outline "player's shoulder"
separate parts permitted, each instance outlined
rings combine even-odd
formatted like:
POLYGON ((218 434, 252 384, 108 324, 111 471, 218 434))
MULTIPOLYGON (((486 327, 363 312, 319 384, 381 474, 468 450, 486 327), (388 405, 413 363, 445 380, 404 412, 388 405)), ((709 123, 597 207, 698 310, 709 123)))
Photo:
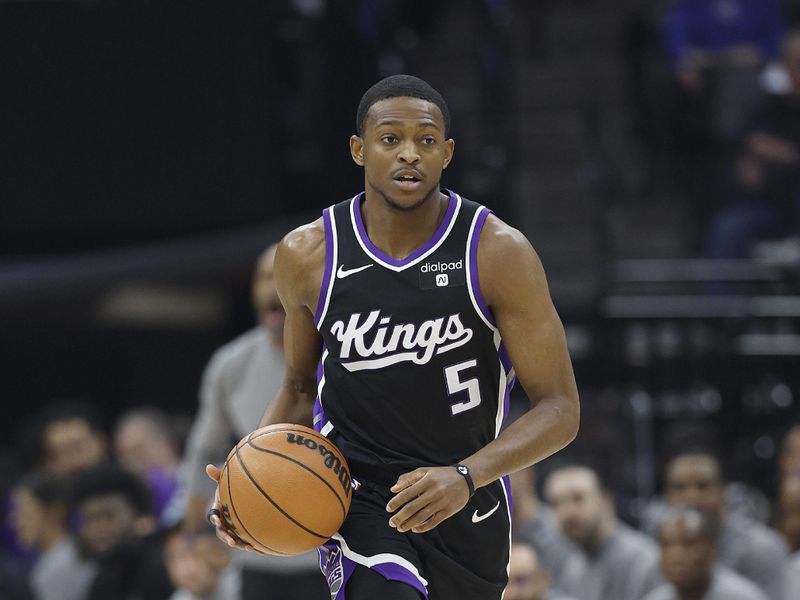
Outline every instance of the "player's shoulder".
POLYGON ((487 217, 481 233, 480 245, 491 251, 500 252, 513 252, 521 248, 530 247, 530 243, 525 235, 520 231, 502 220, 491 212, 487 217))
POLYGON ((313 221, 300 226, 287 233, 280 242, 278 250, 282 258, 292 260, 302 261, 322 251, 324 257, 325 243, 325 231, 323 219, 321 217, 313 221))
POLYGON ((275 276, 278 290, 284 305, 297 303, 312 307, 316 301, 323 276, 326 249, 324 219, 319 219, 296 228, 285 235, 278 246, 275 261, 275 276))
POLYGON ((539 258, 529 240, 521 231, 505 222, 493 214, 488 214, 478 241, 478 258, 479 266, 491 269, 502 266, 507 271, 508 267, 525 266, 531 263, 539 265, 539 258))
POLYGON ((313 272, 323 267, 325 259, 325 230, 323 220, 320 218, 312 222, 297 227, 284 236, 278 246, 275 262, 276 276, 280 278, 284 274, 290 275, 292 278, 313 272))

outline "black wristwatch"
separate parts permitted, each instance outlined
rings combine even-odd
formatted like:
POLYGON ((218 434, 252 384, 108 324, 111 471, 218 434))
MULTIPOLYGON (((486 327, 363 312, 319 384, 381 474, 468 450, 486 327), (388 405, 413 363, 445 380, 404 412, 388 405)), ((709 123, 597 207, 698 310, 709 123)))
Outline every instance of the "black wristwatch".
POLYGON ((455 467, 458 473, 464 477, 467 483, 469 492, 469 496, 470 498, 474 495, 475 491, 475 486, 468 467, 462 464, 456 464, 455 467))

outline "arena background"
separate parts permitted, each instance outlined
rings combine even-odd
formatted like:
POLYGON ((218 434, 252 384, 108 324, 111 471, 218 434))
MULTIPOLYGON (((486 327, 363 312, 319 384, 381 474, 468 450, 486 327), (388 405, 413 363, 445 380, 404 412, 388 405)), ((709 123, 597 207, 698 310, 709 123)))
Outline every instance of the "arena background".
MULTIPOLYGON (((19 465, 18 431, 28 416, 58 398, 83 398, 95 403, 109 423, 126 408, 148 403, 188 419, 196 408, 199 377, 212 351, 253 324, 248 281, 257 253, 291 228, 361 189, 362 176, 347 154, 356 105, 364 89, 383 75, 404 71, 427 79, 449 100, 458 152, 442 183, 487 206, 528 235, 544 261, 557 307, 566 325, 583 405, 583 426, 570 454, 594 457, 603 466, 626 514, 655 490, 665 431, 676 421, 708 424, 720 440, 733 477, 773 493, 775 452, 784 429, 799 417, 798 255, 789 241, 760 244, 753 257, 710 263, 704 250, 713 215, 727 204, 725 192, 734 145, 701 120, 687 133, 688 110, 663 46, 662 31, 667 2, 624 0, 351 1, 337 0, 205 2, 3 0, 0 4, 0 320, 4 465, 19 465)), ((795 23, 798 2, 783 3, 786 29, 795 23)))

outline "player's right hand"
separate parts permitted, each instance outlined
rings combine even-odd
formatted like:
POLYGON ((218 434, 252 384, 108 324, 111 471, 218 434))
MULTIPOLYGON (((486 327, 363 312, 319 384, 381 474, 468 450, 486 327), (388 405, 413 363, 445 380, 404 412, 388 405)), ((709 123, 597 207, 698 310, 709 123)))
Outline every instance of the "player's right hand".
MULTIPOLYGON (((224 519, 216 515, 211 515, 210 521, 216 529, 216 534, 219 539, 231 547, 250 552, 259 552, 253 547, 239 538, 224 519)), ((217 483, 217 487, 214 500, 213 508, 217 510, 219 515, 223 515, 219 494, 219 488, 218 486, 221 473, 221 470, 211 463, 206 466, 206 472, 209 477, 217 483)))

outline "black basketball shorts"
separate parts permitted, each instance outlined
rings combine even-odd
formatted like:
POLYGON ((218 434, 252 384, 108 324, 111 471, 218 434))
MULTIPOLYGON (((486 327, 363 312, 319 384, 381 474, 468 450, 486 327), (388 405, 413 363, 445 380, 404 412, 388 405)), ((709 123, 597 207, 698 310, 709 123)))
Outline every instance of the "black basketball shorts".
POLYGON ((339 532, 319 549, 320 567, 328 582, 332 600, 367 600, 346 597, 346 583, 357 564, 369 567, 387 579, 401 581, 411 585, 429 600, 499 600, 507 583, 510 539, 511 492, 507 476, 476 491, 463 509, 427 533, 399 532, 388 524, 390 516, 385 507, 392 495, 387 488, 360 481, 360 487, 354 492, 349 513, 339 532))

